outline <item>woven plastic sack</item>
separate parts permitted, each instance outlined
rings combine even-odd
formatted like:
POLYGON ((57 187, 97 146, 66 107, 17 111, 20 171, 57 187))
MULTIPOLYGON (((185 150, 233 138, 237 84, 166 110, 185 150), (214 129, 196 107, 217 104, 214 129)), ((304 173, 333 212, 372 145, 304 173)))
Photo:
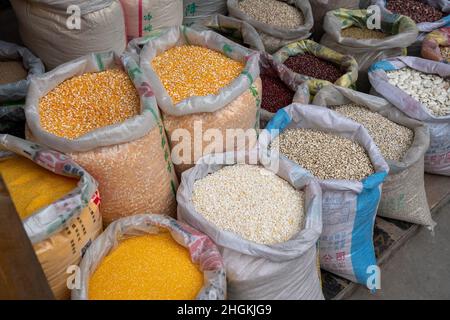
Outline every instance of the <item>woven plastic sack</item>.
POLYGON ((234 18, 222 15, 215 15, 198 21, 191 26, 193 29, 214 31, 241 45, 257 51, 265 51, 263 42, 255 29, 249 23, 234 18))
POLYGON ((288 43, 308 38, 311 34, 311 30, 313 26, 313 18, 311 8, 309 1, 293 0, 281 0, 297 8, 302 11, 305 20, 304 24, 296 29, 289 30, 264 23, 255 20, 239 9, 238 0, 228 0, 227 3, 229 14, 233 17, 247 22, 255 28, 258 32, 268 53, 273 53, 288 43))
POLYGON ((189 26, 193 24, 216 14, 227 15, 227 5, 226 0, 183 0, 184 16, 183 20, 183 24, 189 26))
POLYGON ((386 100, 378 97, 366 94, 346 88, 334 86, 329 86, 324 88, 315 96, 313 104, 323 106, 334 106, 353 103, 367 107, 370 110, 377 113, 398 124, 413 130, 414 134, 414 139, 410 147, 404 156, 400 161, 385 159, 389 167, 389 174, 383 184, 383 188, 377 215, 427 226, 431 228, 435 225, 430 212, 425 191, 424 180, 424 156, 429 144, 429 134, 427 126, 419 121, 411 119, 386 100))
POLYGON ((421 52, 421 56, 426 59, 432 60, 440 62, 444 62, 450 63, 450 59, 446 59, 442 56, 441 52, 440 47, 446 47, 450 46, 450 27, 446 27, 434 31, 428 34, 425 38, 422 44, 421 52))
POLYGON ((450 176, 450 116, 437 117, 428 112, 427 108, 402 90, 392 85, 388 81, 386 71, 396 70, 407 67, 426 73, 436 74, 447 79, 450 77, 450 65, 429 60, 413 57, 399 57, 397 58, 392 58, 374 63, 369 70, 369 79, 373 89, 373 93, 380 95, 390 102, 409 117, 423 122, 428 126, 430 133, 430 145, 425 155, 425 172, 443 175, 450 176))
POLYGON ((128 40, 135 38, 144 36, 156 29, 181 25, 183 21, 183 5, 182 0, 162 0, 158 1, 148 0, 120 0, 124 11, 127 36, 128 40))
MULTIPOLYGON (((358 78, 358 65, 355 59, 349 55, 344 55, 311 40, 302 40, 300 41, 291 43, 282 48, 273 55, 274 59, 278 62, 283 63, 291 56, 294 56, 309 53, 324 60, 332 62, 339 66, 344 73, 334 84, 345 87, 350 87, 354 86, 358 78)), ((331 84, 329 81, 313 78, 300 74, 294 72, 285 66, 289 75, 297 81, 303 82, 307 82, 311 94, 314 95, 323 87, 331 84)))
MULTIPOLYGON (((264 52, 260 56, 260 73, 272 75, 278 78, 291 89, 295 93, 292 102, 296 102, 306 104, 308 104, 310 99, 309 89, 307 83, 299 80, 292 77, 292 73, 287 72, 287 68, 284 68, 280 63, 275 61, 272 56, 264 52)), ((260 127, 263 129, 275 114, 262 108, 261 108, 260 121, 260 127)), ((264 100, 264 90, 262 93, 262 97, 264 100)))
POLYGON ((287 128, 309 128, 331 133, 354 140, 364 147, 375 169, 375 173, 361 181, 349 180, 318 180, 322 190, 322 206, 323 228, 319 243, 320 264, 322 268, 349 280, 365 285, 371 274, 369 267, 376 265, 376 261, 373 242, 373 233, 374 223, 380 199, 382 183, 387 175, 389 168, 366 129, 361 125, 335 112, 324 107, 294 103, 283 109, 279 110, 259 136, 259 145, 262 149, 266 149, 274 138, 283 130, 287 128))
POLYGON ((230 231, 224 231, 217 228, 196 211, 191 200, 194 187, 194 182, 227 165, 238 163, 255 163, 249 159, 257 159, 260 165, 260 160, 256 150, 250 150, 253 155, 247 154, 244 158, 232 152, 222 154, 208 155, 200 159, 196 166, 183 174, 179 190, 177 194, 178 208, 178 218, 211 237, 219 248, 223 257, 226 271, 228 284, 227 289, 229 300, 267 300, 278 299, 301 300, 320 300, 324 299, 322 294, 316 262, 317 258, 316 244, 322 230, 321 203, 321 191, 319 186, 308 173, 283 159, 279 160, 278 170, 269 165, 267 169, 272 171, 287 181, 294 187, 305 192, 305 213, 306 219, 305 228, 300 231, 286 242, 272 245, 265 245, 246 240, 230 231))
POLYGON ((373 15, 365 9, 361 10, 355 10, 339 9, 328 12, 325 17, 323 27, 325 31, 320 43, 340 53, 350 55, 357 61, 359 70, 357 86, 360 91, 369 91, 370 85, 368 80, 367 71, 371 64, 376 61, 391 57, 399 56, 407 54, 407 47, 413 43, 416 39, 418 34, 418 30, 413 20, 408 17, 384 13, 381 17, 381 31, 389 36, 383 39, 357 39, 341 36, 342 29, 352 26, 363 28, 367 28, 367 20, 373 15))
MULTIPOLYGON (((450 15, 444 15, 443 19, 433 22, 427 22, 416 24, 419 31, 418 37, 417 37, 415 42, 411 44, 408 48, 408 56, 420 56, 423 41, 428 33, 445 26, 449 26, 450 20, 450 15)), ((448 0, 420 0, 423 2, 437 8, 446 14, 450 13, 450 5, 448 0)), ((381 7, 383 13, 384 12, 390 13, 392 12, 386 9, 386 0, 370 0, 375 4, 381 7)))
POLYGON ((327 12, 333 10, 342 8, 343 9, 365 9, 370 4, 370 0, 309 0, 310 4, 311 4, 314 22, 313 33, 314 40, 319 41, 323 33, 323 19, 327 12))
MULTIPOLYGON (((443 19, 433 22, 428 22, 418 23, 417 26, 418 30, 422 33, 428 33, 436 29, 443 27, 450 22, 450 15, 444 15, 443 19)), ((450 13, 450 4, 448 0, 420 0, 420 2, 430 5, 436 8, 445 13, 450 13)), ((388 0, 371 0, 372 4, 378 5, 382 10, 382 12, 393 13, 386 8, 386 4, 388 0)))
POLYGON ((68 0, 12 0, 11 3, 18 19, 21 38, 27 48, 28 48, 40 58, 48 69, 52 69, 61 64, 90 53, 110 51, 121 54, 126 46, 125 18, 119 0, 83 0, 75 2, 68 0), (77 24, 77 11, 67 11, 71 5, 76 5, 80 9, 79 30, 77 24))
MULTIPOLYGON (((203 132, 209 129, 218 129, 223 133, 222 137, 226 137, 225 129, 235 129, 252 130, 259 127, 259 117, 261 86, 261 81, 259 77, 258 53, 243 47, 212 31, 199 31, 183 26, 178 28, 168 28, 151 37, 140 39, 131 44, 136 49, 140 45, 145 44, 140 54, 140 66, 148 78, 153 89, 159 106, 163 114, 164 127, 169 138, 172 151, 176 148, 179 143, 184 143, 183 139, 179 140, 173 133, 185 129, 190 135, 190 147, 191 153, 190 160, 186 161, 178 157, 178 152, 172 152, 172 158, 178 175, 192 166, 209 144, 205 139, 195 139, 195 124, 201 123, 203 132), (228 85, 219 90, 218 95, 196 96, 188 98, 174 105, 157 74, 153 69, 151 62, 154 57, 174 46, 186 45, 187 44, 203 46, 222 53, 230 58, 244 63, 245 67, 242 73, 228 85)), ((224 152, 232 150, 220 150, 224 152)))
MULTIPOLYGON (((75 163, 68 157, 60 153, 10 135, 0 135, 0 148, 9 152, 1 152, 0 158, 5 158, 15 154, 22 156, 29 159, 45 169, 60 175, 75 177, 80 179, 76 188, 68 194, 50 205, 39 210, 27 218, 23 220, 23 226, 32 243, 37 257, 41 264, 52 291, 57 299, 67 299, 71 296, 67 284, 67 278, 71 275, 67 273, 68 267, 78 264, 88 247, 102 231, 102 220, 98 208, 100 200, 96 182, 87 171, 75 163)), ((0 195, 0 202, 11 201, 9 195, 0 195)))
POLYGON ((29 82, 32 75, 39 75, 45 72, 42 62, 27 49, 12 43, 5 42, 0 40, 0 60, 19 60, 22 62, 23 66, 28 72, 27 78, 13 83, 0 84, 0 103, 7 101, 16 101, 26 97, 29 82))
POLYGON ((197 297, 198 300, 224 300, 226 296, 226 279, 223 262, 217 247, 210 238, 185 224, 167 216, 152 214, 140 214, 117 220, 108 226, 104 232, 95 240, 87 251, 80 265, 80 288, 72 289, 72 300, 89 300, 89 279, 104 258, 118 246, 120 241, 128 238, 145 235, 157 234, 164 230, 168 230, 177 243, 189 250, 192 262, 198 264, 200 269, 204 274, 204 285, 197 297))
POLYGON ((113 52, 99 54, 92 54, 63 65, 48 73, 31 81, 25 109, 30 138, 50 147, 69 154, 78 163, 91 173, 98 182, 103 201, 101 209, 105 225, 121 217, 148 211, 163 214, 174 215, 176 208, 175 194, 177 186, 177 181, 169 155, 168 143, 158 111, 155 98, 146 78, 134 60, 126 56, 119 60, 113 52), (130 76, 140 96, 142 113, 119 124, 99 128, 73 140, 59 137, 47 132, 40 126, 39 113, 39 98, 65 80, 84 73, 101 71, 117 67, 124 68, 130 76))

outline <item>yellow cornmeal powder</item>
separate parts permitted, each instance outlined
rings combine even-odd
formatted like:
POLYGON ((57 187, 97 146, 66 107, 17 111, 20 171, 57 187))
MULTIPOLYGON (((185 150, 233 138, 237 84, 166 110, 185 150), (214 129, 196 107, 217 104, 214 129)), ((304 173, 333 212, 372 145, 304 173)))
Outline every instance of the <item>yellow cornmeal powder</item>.
POLYGON ((188 250, 173 240, 169 232, 164 232, 159 234, 142 236, 127 239, 121 242, 116 249, 106 256, 92 276, 89 283, 89 299, 95 300, 194 300, 203 286, 203 274, 191 260, 188 250))
POLYGON ((194 96, 205 96, 210 94, 217 95, 220 89, 230 84, 244 70, 244 64, 229 58, 221 53, 204 47, 191 45, 184 45, 171 48, 154 58, 151 63, 154 69, 172 100, 176 104, 187 98, 194 96))
POLYGON ((76 188, 78 180, 59 175, 43 168, 27 158, 17 156, 0 162, 0 173, 16 209, 21 219, 25 219, 37 211, 49 205, 76 188))

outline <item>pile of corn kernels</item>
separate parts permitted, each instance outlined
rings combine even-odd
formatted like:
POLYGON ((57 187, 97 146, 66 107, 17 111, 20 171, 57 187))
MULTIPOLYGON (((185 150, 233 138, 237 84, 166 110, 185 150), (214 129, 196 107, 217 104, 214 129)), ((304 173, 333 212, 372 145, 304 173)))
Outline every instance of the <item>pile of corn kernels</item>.
POLYGON ((388 82, 402 90, 425 106, 431 114, 438 117, 450 115, 450 80, 446 80, 435 74, 428 74, 409 68, 404 68, 396 70, 390 71, 387 72, 388 82))
POLYGON ((198 96, 217 95, 220 89, 230 84, 242 72, 244 67, 243 63, 234 60, 227 57, 221 53, 204 47, 191 45, 183 45, 171 48, 154 58, 151 63, 154 69, 172 100, 174 104, 193 96, 198 96))
POLYGON ((225 167, 195 182, 192 201, 197 212, 201 214, 204 218, 222 230, 233 232, 245 239, 262 244, 272 244, 286 242, 302 228, 304 219, 304 197, 303 192, 294 189, 289 183, 263 167, 250 165, 234 165, 225 167))
POLYGON ((41 125, 44 130, 57 136, 71 139, 75 139, 98 128, 120 123, 140 113, 140 101, 138 93, 129 77, 124 71, 117 69, 113 69, 95 73, 88 73, 68 79, 60 84, 39 100, 39 112, 41 125))

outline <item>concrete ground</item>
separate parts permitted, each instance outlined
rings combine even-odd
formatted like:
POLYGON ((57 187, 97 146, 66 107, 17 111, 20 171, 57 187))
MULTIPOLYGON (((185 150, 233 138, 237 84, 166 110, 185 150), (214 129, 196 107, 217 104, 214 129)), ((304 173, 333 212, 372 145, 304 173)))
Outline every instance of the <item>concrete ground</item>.
POLYGON ((433 218, 437 222, 434 238, 427 229, 422 228, 381 267, 381 289, 372 295, 365 287, 360 287, 348 298, 351 299, 387 300, 392 299, 450 299, 450 202, 437 211, 433 218))

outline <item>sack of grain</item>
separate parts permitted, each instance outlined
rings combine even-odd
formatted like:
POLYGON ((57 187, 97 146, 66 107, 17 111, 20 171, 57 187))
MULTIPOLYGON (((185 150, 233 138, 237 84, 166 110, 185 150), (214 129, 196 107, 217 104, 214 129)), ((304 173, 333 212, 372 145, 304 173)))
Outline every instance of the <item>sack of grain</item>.
POLYGON ((425 155, 425 172, 450 176, 450 83, 448 79, 450 75, 450 65, 414 57, 398 57, 376 62, 369 68, 369 79, 372 86, 372 93, 383 97, 411 118, 424 122, 428 126, 430 133, 430 145, 425 155))
POLYGON ((168 143, 158 111, 155 98, 146 78, 134 60, 124 56, 119 60, 113 52, 85 56, 64 65, 31 81, 25 109, 29 138, 60 151, 68 154, 78 163, 91 173, 99 183, 99 189, 103 199, 101 210, 105 225, 118 218, 147 211, 163 214, 174 215, 176 208, 175 194, 177 186, 177 181, 169 155, 168 143), (124 107, 136 103, 137 110, 136 115, 107 126, 98 125, 80 135, 72 135, 68 138, 68 134, 78 133, 79 128, 97 121, 105 121, 106 116, 117 117, 109 111, 118 108, 112 99, 126 100, 131 93, 136 100, 126 101, 124 107), (101 82, 90 78, 103 76, 106 80, 113 79, 123 74, 129 87, 120 83, 115 87, 97 87, 101 82), (48 104, 53 98, 60 102, 54 108, 61 108, 49 114, 49 106, 42 104, 44 99, 48 104), (74 89, 75 95, 62 98, 58 96, 74 89), (88 99, 97 112, 92 112, 85 103, 88 99), (82 84, 87 80, 94 91, 90 91, 82 84), (58 87, 66 84, 67 79, 80 82, 69 82, 65 90, 58 87), (83 92, 90 92, 92 96, 83 96, 83 92), (129 79, 122 69, 127 71, 129 79))
POLYGON ((275 61, 272 56, 264 52, 260 56, 260 72, 262 83, 262 99, 261 104, 260 127, 263 129, 278 110, 289 105, 293 102, 308 104, 310 99, 309 89, 306 82, 299 81, 292 76, 280 63, 275 61))
POLYGON ((227 297, 232 300, 248 299, 265 300, 269 299, 310 300, 323 300, 317 265, 317 252, 316 245, 322 229, 321 206, 321 191, 319 186, 307 172, 280 158, 278 168, 270 166, 266 167, 255 165, 263 163, 254 149, 244 157, 231 153, 208 155, 200 159, 197 165, 184 173, 177 195, 178 205, 178 218, 211 237, 221 251, 227 275, 227 297), (203 186, 209 190, 204 198, 198 196, 199 206, 210 207, 220 221, 224 210, 235 218, 227 216, 227 228, 222 228, 211 222, 212 217, 196 210, 197 205, 193 197, 198 191, 197 183, 222 171, 222 170, 238 170, 234 175, 240 176, 238 184, 230 172, 229 181, 211 185, 217 188, 203 186), (261 203, 264 208, 270 207, 267 202, 272 203, 275 211, 263 213, 256 209, 249 210, 250 217, 244 217, 236 208, 248 208, 249 203, 254 203, 253 208, 257 207, 256 203, 261 203), (303 194, 302 208, 295 210, 291 203, 300 190, 303 194), (233 192, 229 188, 247 187, 252 184, 256 189, 246 192, 241 190, 233 192), (267 190, 261 191, 266 185, 271 186, 276 178, 277 185, 270 189, 273 194, 267 197, 267 190), (284 226, 287 219, 298 226, 294 229, 284 226), (252 175, 246 175, 244 170, 256 170, 252 175), (287 228, 293 235, 283 235, 287 228), (235 193, 243 194, 238 198, 231 195, 235 193), (225 198, 223 203, 214 198, 225 198), (223 190, 224 195, 218 195, 219 190, 223 190), (283 206, 277 206, 281 201, 285 201, 283 206), (292 212, 282 212, 289 207, 292 212), (226 209, 234 206, 234 212, 226 209), (280 240, 267 242, 273 238, 280 240), (229 201, 231 196, 234 201, 229 201))
POLYGON ((384 13, 406 15, 413 19, 416 24, 419 31, 422 32, 428 33, 436 29, 443 27, 450 22, 450 16, 447 14, 450 13, 450 5, 447 0, 391 0, 371 0, 372 4, 379 6, 384 13))
POLYGON ((216 32, 241 45, 257 51, 265 51, 264 46, 260 37, 256 30, 249 23, 234 18, 222 15, 215 15, 198 21, 192 25, 192 29, 203 30, 210 30, 216 32))
POLYGON ((301 158, 309 164, 303 166, 316 176, 322 189, 322 206, 323 228, 319 243, 320 264, 322 268, 352 281, 365 285, 372 272, 369 267, 376 265, 376 261, 373 242, 373 228, 381 193, 381 186, 390 169, 366 129, 361 125, 324 107, 294 103, 283 109, 279 110, 259 136, 259 147, 264 150, 271 148, 271 152, 280 153, 298 166, 298 162, 291 159, 301 158), (320 179, 326 176, 330 170, 340 174, 334 178, 320 179), (296 133, 301 133, 303 138, 298 137, 296 133), (317 140, 319 134, 322 140, 317 140))
POLYGON ((21 38, 25 45, 40 58, 48 69, 52 69, 59 65, 92 52, 98 52, 113 51, 118 54, 122 53, 126 46, 125 18, 119 0, 82 0, 75 4, 71 1, 65 0, 12 0, 11 3, 18 19, 21 38))
POLYGON ((444 27, 446 28, 441 28, 430 33, 426 36, 422 44, 421 53, 422 58, 423 58, 440 62, 444 62, 450 63, 450 27, 444 27))
POLYGON ((389 166, 389 174, 384 183, 377 215, 427 226, 431 229, 435 224, 432 219, 424 187, 424 156, 429 144, 429 132, 425 124, 408 117, 385 99, 355 91, 350 89, 336 86, 328 86, 319 91, 312 104, 316 105, 327 106, 364 125, 371 135, 389 166), (366 107, 366 112, 356 106, 366 107))
POLYGON ((217 14, 223 15, 227 15, 227 0, 183 0, 183 25, 189 26, 195 23, 208 18, 217 14))
POLYGON ((417 25, 419 32, 419 34, 414 43, 411 44, 408 48, 408 56, 420 56, 420 53, 423 41, 427 34, 432 31, 443 27, 450 23, 450 5, 448 0, 371 0, 372 4, 376 4, 380 7, 382 12, 405 15, 411 17, 417 25))
POLYGON ((41 61, 36 57, 27 49, 11 43, 0 41, 0 103, 8 101, 14 101, 26 98, 30 76, 44 73, 44 67, 41 61))
POLYGON ((282 48, 273 55, 274 59, 278 62, 282 63, 287 70, 286 72, 297 81, 302 82, 307 82, 311 94, 313 95, 319 91, 322 87, 333 83, 340 86, 347 87, 354 87, 358 77, 358 65, 356 61, 352 56, 339 53, 327 47, 321 45, 311 40, 303 40, 291 43, 282 48), (291 64, 300 69, 294 71, 285 64, 291 60, 293 60, 291 64), (309 57, 307 61, 293 61, 301 56, 309 57), (307 74, 314 74, 317 76, 311 76, 307 74))
POLYGON ((226 280, 223 262, 217 247, 210 238, 194 229, 176 220, 166 216, 151 214, 141 214, 133 216, 122 218, 114 222, 95 240, 87 251, 80 265, 80 288, 72 289, 72 300, 84 300, 91 299, 97 288, 101 286, 105 289, 100 294, 107 299, 117 297, 124 299, 187 299, 185 290, 192 290, 188 286, 188 277, 195 273, 200 273, 200 290, 192 295, 201 300, 224 300, 226 296, 226 280), (125 254, 121 255, 118 249, 128 241, 143 237, 156 235, 169 237, 172 239, 162 239, 158 245, 165 246, 159 250, 146 250, 139 245, 149 245, 149 243, 130 244, 135 250, 126 250, 125 254), (112 253, 116 254, 112 263, 116 263, 115 273, 106 275, 92 286, 91 280, 95 280, 96 273, 102 266, 102 262, 109 258, 109 266, 113 257, 112 253), (151 274, 159 269, 164 269, 165 275, 151 274), (140 263, 150 267, 144 270, 138 268, 140 263), (159 266, 154 263, 158 258, 163 264, 159 266), (127 280, 122 272, 128 272, 130 276, 127 280), (162 284, 166 287, 159 291, 157 286, 162 284), (168 242, 173 240, 177 242, 169 247, 168 242), (160 291, 164 291, 167 296, 160 296, 160 291), (148 292, 138 292, 146 287, 148 292), (166 288, 174 284, 176 288, 166 288), (129 261, 117 261, 125 258, 129 261), (200 269, 192 271, 192 267, 200 269), (178 278, 180 283, 174 283, 178 278), (150 254, 148 259, 145 254, 150 254))
MULTIPOLYGON (((166 29, 150 37, 138 39, 130 44, 137 52, 139 46, 145 44, 139 56, 141 69, 148 77, 160 109, 162 110, 164 127, 167 133, 172 151, 172 159, 178 175, 193 165, 211 143, 198 136, 210 129, 220 131, 222 139, 227 136, 227 129, 236 129, 248 131, 249 140, 245 147, 256 142, 255 129, 259 127, 259 115, 261 88, 261 81, 259 77, 258 53, 243 47, 212 31, 199 31, 183 26, 166 29), (217 87, 213 94, 209 91, 211 87, 217 87), (164 81, 159 76, 157 71, 164 75, 164 81), (154 64, 156 60, 158 64, 156 70, 154 64), (195 95, 199 91, 204 94, 195 95), (208 67, 208 73, 203 69, 208 67), (209 61, 207 66, 204 61, 209 61)), ((219 146, 217 152, 232 151, 223 146, 219 146)), ((229 148, 234 149, 234 143, 228 141, 233 145, 229 148)))
POLYGON ((337 9, 365 9, 370 4, 370 0, 309 0, 310 4, 311 4, 314 22, 313 32, 313 36, 315 41, 319 41, 324 32, 323 29, 323 19, 327 12, 337 9))
MULTIPOLYGON (((98 208, 100 200, 96 182, 87 171, 75 163, 68 157, 58 152, 50 150, 33 143, 8 135, 0 135, 0 146, 9 152, 2 152, 1 156, 0 165, 9 157, 14 155, 28 159, 38 166, 58 175, 80 179, 74 182, 75 188, 61 198, 50 204, 43 207, 37 205, 38 199, 28 199, 32 202, 23 204, 28 211, 32 207, 39 207, 36 211, 28 212, 28 217, 22 216, 23 225, 42 267, 53 293, 57 299, 67 299, 71 296, 67 284, 69 275, 67 271, 70 266, 77 265, 91 243, 102 231, 102 220, 98 208)), ((21 192, 27 192, 25 188, 32 187, 32 182, 30 178, 26 179, 15 179, 15 187, 24 188, 21 192)), ((0 194, 0 203, 11 202, 11 197, 16 194, 9 194, 2 186, 0 194)), ((43 192, 50 191, 41 189, 45 187, 39 181, 44 177, 40 176, 35 179, 34 186, 43 192)), ((21 199, 12 199, 16 201, 26 201, 21 199)), ((23 178, 27 172, 21 172, 23 178)), ((9 159, 16 162, 17 160, 9 159)))
POLYGON ((368 80, 367 71, 371 64, 376 61, 391 57, 399 56, 408 54, 406 48, 414 42, 418 35, 418 31, 414 22, 407 16, 400 16, 384 13, 381 17, 381 29, 371 30, 367 29, 368 21, 372 15, 368 10, 355 10, 339 9, 328 12, 325 17, 323 26, 325 33, 321 39, 320 43, 340 53, 352 56, 358 62, 359 72, 357 86, 359 91, 369 92, 370 84, 368 80))
POLYGON ((150 32, 156 29, 181 25, 183 20, 183 5, 182 0, 164 0, 160 1, 146 0, 120 0, 124 11, 126 25, 127 39, 130 40, 134 38, 145 36, 150 32))
POLYGON ((259 33, 263 42, 267 52, 273 53, 288 43, 308 38, 311 34, 311 30, 313 26, 313 18, 311 8, 309 1, 291 0, 276 1, 274 0, 246 0, 242 2, 237 0, 228 0, 227 5, 230 16, 247 22, 255 28, 259 33))

